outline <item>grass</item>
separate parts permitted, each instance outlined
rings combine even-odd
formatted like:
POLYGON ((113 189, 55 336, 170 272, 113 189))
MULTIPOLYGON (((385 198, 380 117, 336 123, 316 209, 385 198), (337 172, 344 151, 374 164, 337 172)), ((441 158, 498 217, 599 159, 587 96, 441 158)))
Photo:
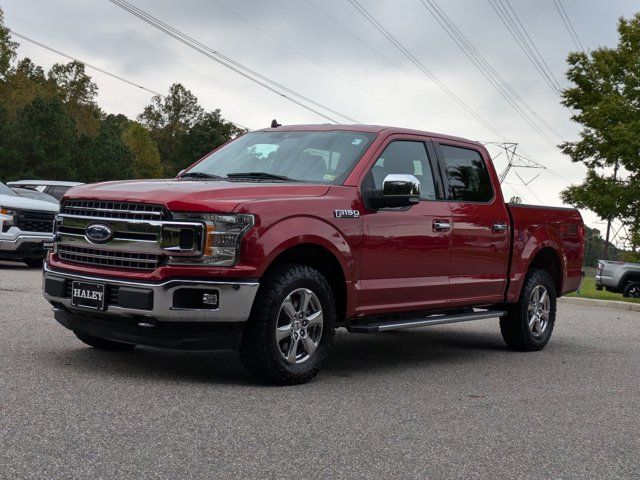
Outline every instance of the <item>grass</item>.
POLYGON ((609 292, 604 290, 598 291, 595 286, 595 278, 592 276, 588 276, 583 279, 581 287, 579 291, 568 295, 568 296, 573 297, 587 298, 603 300, 609 300, 622 301, 636 303, 640 303, 640 299, 625 298, 620 294, 609 292))

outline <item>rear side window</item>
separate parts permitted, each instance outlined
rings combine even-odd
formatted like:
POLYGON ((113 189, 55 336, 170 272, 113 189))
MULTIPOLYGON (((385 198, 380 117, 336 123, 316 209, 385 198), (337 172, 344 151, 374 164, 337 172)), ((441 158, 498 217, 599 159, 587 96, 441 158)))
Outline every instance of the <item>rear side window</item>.
POLYGON ((446 173, 451 194, 454 201, 471 202, 489 202, 493 197, 493 192, 488 172, 485 164, 479 152, 475 150, 444 145, 440 145, 440 149, 442 153, 446 169, 446 173))

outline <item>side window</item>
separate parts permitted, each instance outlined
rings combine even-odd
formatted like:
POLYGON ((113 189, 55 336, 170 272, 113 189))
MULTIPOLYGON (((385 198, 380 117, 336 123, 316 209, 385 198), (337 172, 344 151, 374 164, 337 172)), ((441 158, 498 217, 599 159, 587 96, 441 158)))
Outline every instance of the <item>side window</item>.
POLYGON ((444 145, 440 145, 444 160, 450 190, 454 201, 485 202, 489 202, 493 197, 493 192, 488 172, 485 164, 479 152, 475 150, 444 145))
POLYGON ((433 174, 424 142, 412 141, 394 141, 388 145, 372 168, 371 173, 374 185, 376 189, 381 189, 384 178, 390 174, 409 174, 414 176, 420 181, 421 187, 421 199, 436 200, 436 193, 433 174))

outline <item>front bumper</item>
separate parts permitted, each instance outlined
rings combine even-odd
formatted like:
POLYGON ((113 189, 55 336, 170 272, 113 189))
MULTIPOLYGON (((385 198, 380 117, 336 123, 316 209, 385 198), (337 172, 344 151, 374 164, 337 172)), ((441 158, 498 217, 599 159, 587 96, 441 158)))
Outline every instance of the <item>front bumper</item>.
POLYGON ((66 311, 79 315, 85 314, 100 317, 137 319, 139 323, 148 324, 185 322, 190 323, 207 322, 228 323, 245 322, 249 316, 259 285, 258 281, 223 281, 198 279, 172 279, 159 283, 126 281, 106 277, 79 275, 51 269, 49 265, 45 264, 43 276, 43 296, 58 310, 66 311), (100 311, 72 305, 70 292, 72 281, 105 284, 106 295, 105 310, 100 311), (186 308, 182 306, 176 306, 179 296, 186 290, 192 291, 218 291, 218 308, 186 308))
POLYGON ((10 234, 12 230, 11 228, 7 234, 0 234, 0 258, 19 259, 44 258, 46 254, 43 244, 45 242, 53 242, 54 239, 53 234, 41 233, 24 233, 10 234))

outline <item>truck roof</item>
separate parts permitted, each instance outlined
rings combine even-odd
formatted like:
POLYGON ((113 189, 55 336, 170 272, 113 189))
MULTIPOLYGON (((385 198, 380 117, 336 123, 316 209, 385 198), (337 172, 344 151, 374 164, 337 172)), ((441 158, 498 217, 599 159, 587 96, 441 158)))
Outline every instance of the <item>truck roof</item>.
POLYGON ((302 124, 300 125, 284 125, 274 128, 265 128, 256 131, 303 131, 307 130, 322 131, 353 131, 379 134, 383 132, 391 134, 413 134, 460 141, 482 145, 479 141, 471 140, 461 137, 432 132, 399 127, 361 124, 302 124))

